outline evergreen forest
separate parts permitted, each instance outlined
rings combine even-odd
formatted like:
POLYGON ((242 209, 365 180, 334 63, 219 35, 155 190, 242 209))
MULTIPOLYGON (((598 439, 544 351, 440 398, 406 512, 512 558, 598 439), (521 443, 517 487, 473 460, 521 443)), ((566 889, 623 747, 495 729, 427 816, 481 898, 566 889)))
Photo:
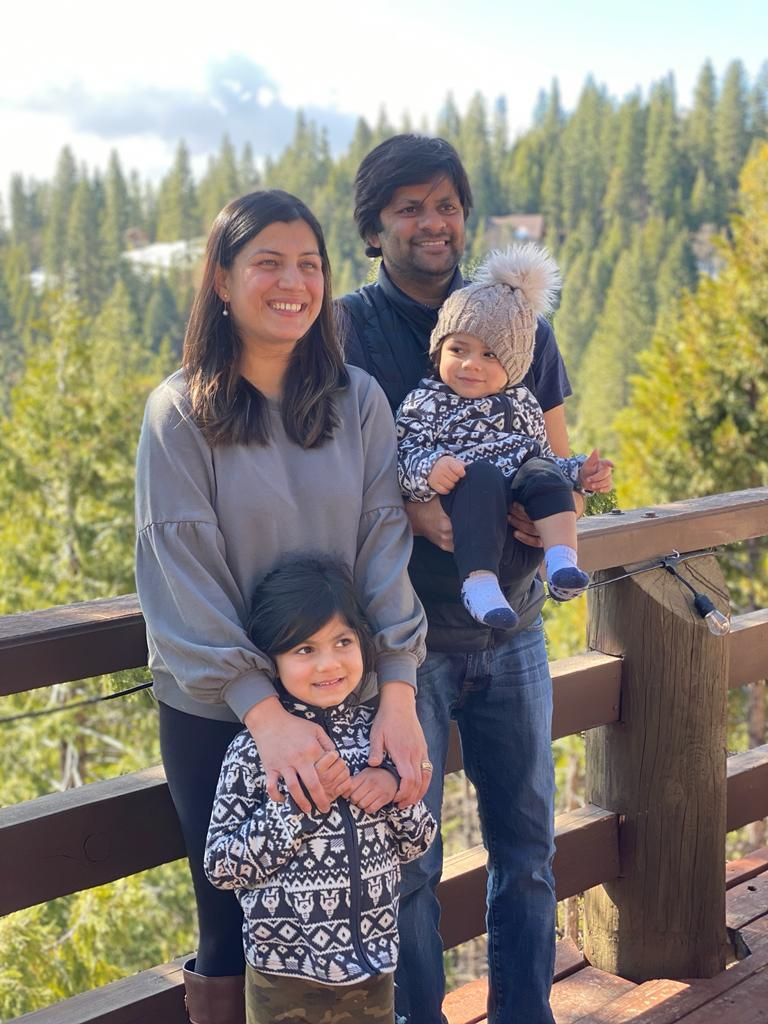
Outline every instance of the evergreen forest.
MULTIPOLYGON (((479 93, 462 112, 449 95, 432 124, 391 123, 383 111, 374 125, 360 119, 347 151, 333 155, 323 130, 299 113, 290 145, 280 155, 257 161, 250 145, 237 152, 226 136, 201 177, 195 178, 183 139, 163 180, 150 183, 113 153, 106 168, 88 168, 66 147, 49 182, 14 175, 0 219, 0 615, 133 592, 133 461, 144 402, 151 388, 178 365, 203 241, 216 212, 232 197, 259 187, 281 187, 304 198, 324 226, 338 295, 364 284, 374 270, 353 225, 351 202, 354 175, 363 155, 397 130, 439 134, 455 144, 467 167, 476 203, 468 225, 467 274, 501 230, 514 232, 532 215, 560 264, 565 284, 553 323, 574 390, 566 408, 575 451, 597 447, 616 462, 614 502, 626 508, 768 484, 768 63, 752 81, 736 60, 719 76, 704 62, 690 104, 681 106, 672 75, 618 101, 590 77, 572 111, 563 110, 557 82, 541 94, 528 131, 510 139, 503 97, 490 106, 479 93), (144 258, 156 243, 168 243, 164 263, 144 258)), ((193 901, 184 863, 176 863, 0 919, 0 1021, 168 960, 195 947, 193 901)), ((26 712, 55 708, 147 680, 146 669, 0 699, 0 772, 6 805, 159 763, 156 717, 148 692, 48 716, 7 720, 26 712)), ((722 551, 735 613, 768 605, 768 546, 757 540, 722 551)), ((732 692, 731 750, 765 742, 765 685, 732 692)), ((546 612, 552 658, 582 650, 586 601, 546 612)), ((582 750, 573 736, 556 746, 561 809, 578 805, 582 750)), ((461 780, 445 823, 447 845, 479 841, 461 780)), ((731 852, 766 842, 759 824, 731 841, 731 852)))

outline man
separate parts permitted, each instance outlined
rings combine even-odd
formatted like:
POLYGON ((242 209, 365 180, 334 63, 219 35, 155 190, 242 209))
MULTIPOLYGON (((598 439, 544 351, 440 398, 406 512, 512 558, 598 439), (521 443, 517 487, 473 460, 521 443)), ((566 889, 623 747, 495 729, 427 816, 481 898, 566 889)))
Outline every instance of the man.
MULTIPOLYGON (((500 576, 507 598, 521 619, 513 631, 496 631, 473 620, 460 602, 460 583, 452 556, 450 523, 438 501, 408 504, 416 539, 410 568, 412 581, 429 619, 428 656, 418 675, 417 709, 436 769, 425 802, 439 821, 450 718, 458 720, 466 773, 476 787, 484 840, 488 853, 489 1024, 555 1024, 548 1002, 553 972, 556 904, 551 863, 553 853, 554 785, 551 745, 552 692, 540 616, 544 590, 536 574, 541 555, 533 526, 522 513, 514 515, 515 537, 526 541, 525 575, 509 578, 503 558, 500 576)), ((430 372, 428 344, 441 302, 464 283, 458 268, 465 242, 465 220, 473 206, 470 185, 456 150, 442 139, 400 134, 375 147, 362 161, 355 182, 355 220, 369 256, 383 257, 377 282, 340 299, 347 360, 369 371, 383 386, 394 412, 407 392, 430 372)), ((441 1024, 444 981, 436 888, 442 868, 442 847, 435 841, 430 852, 405 868, 400 907, 401 956, 397 976, 397 1014, 409 1024, 441 1024)), ((538 326, 532 367, 523 383, 530 388, 543 408, 550 443, 557 455, 569 455, 563 403, 571 388, 550 327, 543 319, 538 326)))

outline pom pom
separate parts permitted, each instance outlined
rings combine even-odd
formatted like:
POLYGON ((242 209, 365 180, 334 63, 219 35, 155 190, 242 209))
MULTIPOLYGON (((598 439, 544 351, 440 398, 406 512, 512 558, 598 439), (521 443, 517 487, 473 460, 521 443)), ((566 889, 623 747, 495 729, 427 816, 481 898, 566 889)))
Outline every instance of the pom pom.
POLYGON ((504 250, 494 250, 489 254, 473 276, 473 283, 481 285, 504 284, 521 292, 524 299, 537 316, 551 312, 554 307, 556 296, 562 285, 562 278, 556 262, 548 252, 532 243, 511 246, 504 250))

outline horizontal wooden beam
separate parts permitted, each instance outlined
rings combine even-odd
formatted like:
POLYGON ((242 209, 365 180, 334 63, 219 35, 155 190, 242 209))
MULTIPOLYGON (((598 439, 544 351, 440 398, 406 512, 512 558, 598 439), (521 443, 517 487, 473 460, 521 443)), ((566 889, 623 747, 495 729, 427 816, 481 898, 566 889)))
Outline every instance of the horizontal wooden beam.
MULTIPOLYGON (((553 683, 553 711, 552 736, 553 740, 617 721, 620 715, 621 659, 597 652, 590 652, 552 662, 550 667, 553 683)), ((453 721, 446 767, 447 774, 462 768, 461 750, 457 727, 453 721)))
MULTIPOLYGON (((554 863, 557 897, 562 900, 619 875, 619 863, 617 816, 591 804, 579 809, 559 815, 556 820, 556 852, 554 863)), ((485 933, 486 867, 487 853, 481 845, 447 858, 438 892, 442 910, 440 929, 446 949, 485 933)))
POLYGON ((768 607, 737 616, 732 619, 731 631, 728 637, 729 649, 729 686, 732 688, 768 678, 768 607))
POLYGON ((762 487, 733 493, 688 499, 670 504, 583 518, 579 523, 580 565, 590 571, 644 561, 676 550, 683 553, 768 535, 768 488, 762 487))
POLYGON ((162 768, 156 767, 0 809, 0 915, 112 881, 184 856, 183 839, 162 768))
POLYGON ((147 651, 144 621, 135 594, 121 597, 86 602, 4 617, 0 617, 0 696, 146 665, 147 651))
POLYGON ((183 959, 148 969, 138 974, 81 994, 47 1008, 26 1014, 13 1020, 8 1024, 189 1024, 185 1010, 182 971, 183 959))
MULTIPOLYGON (((76 604, 0 618, 0 696, 56 683, 81 679, 146 664, 146 647, 143 621, 135 594, 76 604)), ((693 499, 655 507, 591 517, 579 521, 581 562, 591 570, 647 560, 676 550, 685 552, 768 534, 768 487, 693 499)))
POLYGON ((727 759, 727 805, 726 828, 729 832, 768 816, 768 744, 731 756, 727 759))

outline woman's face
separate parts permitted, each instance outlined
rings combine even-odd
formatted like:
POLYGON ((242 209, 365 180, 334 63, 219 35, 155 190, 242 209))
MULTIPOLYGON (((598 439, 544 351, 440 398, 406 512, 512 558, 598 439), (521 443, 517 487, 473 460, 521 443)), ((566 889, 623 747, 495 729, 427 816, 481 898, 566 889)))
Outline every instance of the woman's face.
POLYGON ((324 277, 318 243, 313 231, 304 220, 273 222, 250 240, 239 252, 229 270, 218 269, 216 276, 216 285, 219 296, 229 305, 229 312, 245 347, 281 346, 289 350, 306 334, 319 314, 324 294, 324 277))

